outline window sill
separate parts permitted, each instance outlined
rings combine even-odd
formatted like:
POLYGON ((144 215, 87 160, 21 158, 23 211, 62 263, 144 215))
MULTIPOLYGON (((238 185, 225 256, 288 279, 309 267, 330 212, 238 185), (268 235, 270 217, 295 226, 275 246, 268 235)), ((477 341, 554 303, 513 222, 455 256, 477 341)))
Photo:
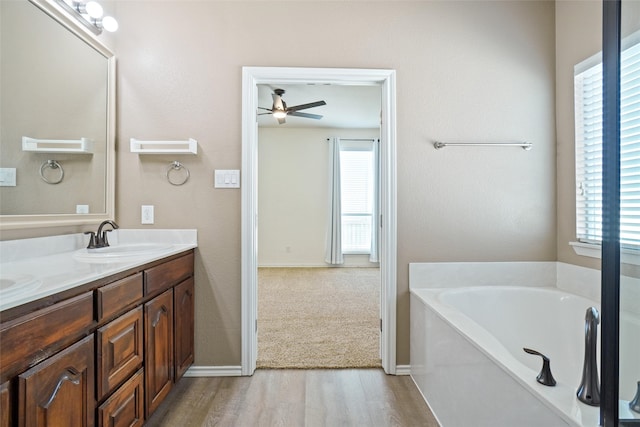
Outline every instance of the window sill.
MULTIPOLYGON (((569 242, 569 244, 577 255, 601 259, 601 245, 581 242, 569 242)), ((625 264, 640 265, 640 251, 635 249, 621 248, 620 253, 620 261, 625 264)))

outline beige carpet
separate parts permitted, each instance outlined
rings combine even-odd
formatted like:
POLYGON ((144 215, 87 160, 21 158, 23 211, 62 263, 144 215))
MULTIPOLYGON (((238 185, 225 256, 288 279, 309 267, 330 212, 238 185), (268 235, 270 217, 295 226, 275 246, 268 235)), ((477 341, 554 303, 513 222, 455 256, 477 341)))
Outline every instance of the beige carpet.
POLYGON ((258 348, 257 368, 359 368, 380 367, 379 348, 379 305, 380 283, 379 268, 260 268, 258 275, 258 348))

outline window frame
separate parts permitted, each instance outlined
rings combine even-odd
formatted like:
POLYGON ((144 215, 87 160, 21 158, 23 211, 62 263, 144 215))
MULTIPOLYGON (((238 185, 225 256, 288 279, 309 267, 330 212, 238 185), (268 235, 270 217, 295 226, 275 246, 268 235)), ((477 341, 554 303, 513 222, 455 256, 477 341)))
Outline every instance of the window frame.
MULTIPOLYGON (((578 80, 587 72, 598 66, 602 67, 602 53, 600 52, 574 66, 574 114, 575 136, 575 163, 576 195, 575 216, 576 224, 575 230, 577 242, 569 242, 578 255, 600 258, 602 224, 597 222, 598 218, 602 219, 602 201, 596 196, 589 199, 580 193, 585 189, 582 185, 583 172, 586 161, 582 156, 583 152, 582 122, 583 116, 582 105, 578 102, 584 100, 578 80), (600 203, 600 207, 585 207, 589 201, 596 204, 600 203), (593 233, 589 234, 589 230, 599 230, 601 234, 593 233), (583 218, 592 214, 591 222, 583 218), (587 212, 588 209, 596 210, 597 214, 587 212)), ((640 254, 640 229, 632 231, 625 231, 628 237, 626 242, 621 244, 621 253, 623 262, 640 265, 638 258, 640 254)), ((625 38, 622 45, 622 52, 631 49, 640 50, 640 30, 625 38)), ((634 120, 640 120, 640 109, 634 111, 634 120)), ((602 175, 601 167, 603 162, 600 160, 600 171, 591 175, 602 175)), ((633 72, 640 72, 640 61, 637 61, 637 68, 633 72)), ((602 146, 602 133, 600 127, 600 151, 602 146)), ((640 182, 634 184, 637 188, 640 193, 640 182)), ((600 81, 602 81, 602 69, 600 69, 600 81)), ((640 51, 633 54, 640 57, 640 51)), ((632 222, 623 223, 628 227, 632 222)), ((600 92, 600 105, 603 96, 600 92)), ((629 212, 637 211, 632 207, 629 212)), ((621 164, 625 161, 623 157, 621 164)), ((592 144, 591 149, 596 145, 592 144)), ((602 115, 602 105, 600 111, 602 115)), ((640 141, 636 144, 640 145, 640 141)))

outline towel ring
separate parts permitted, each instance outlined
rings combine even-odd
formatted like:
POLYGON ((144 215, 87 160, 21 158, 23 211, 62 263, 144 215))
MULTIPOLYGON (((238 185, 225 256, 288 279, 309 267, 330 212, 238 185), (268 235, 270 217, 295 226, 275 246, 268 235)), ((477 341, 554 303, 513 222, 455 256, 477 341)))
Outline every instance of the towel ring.
POLYGON ((48 160, 43 162, 40 168, 39 173, 42 180, 47 183, 53 185, 58 184, 63 181, 64 175, 64 171, 61 165, 55 160, 48 160), (50 180, 45 177, 44 172, 46 168, 55 169, 59 169, 59 176, 57 180, 50 180))
POLYGON ((175 186, 180 186, 184 184, 188 181, 190 177, 190 173, 188 168, 179 162, 174 160, 170 165, 166 172, 166 177, 169 183, 175 186), (177 181, 172 181, 170 174, 173 171, 177 171, 181 170, 182 168, 186 172, 186 176, 181 182, 177 181))

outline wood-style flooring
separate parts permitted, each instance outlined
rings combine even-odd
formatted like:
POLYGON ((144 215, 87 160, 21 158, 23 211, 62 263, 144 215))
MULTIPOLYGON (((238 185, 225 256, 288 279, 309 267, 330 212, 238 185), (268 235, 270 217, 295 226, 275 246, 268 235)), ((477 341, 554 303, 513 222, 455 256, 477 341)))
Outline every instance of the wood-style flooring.
POLYGON ((256 370, 252 377, 184 378, 177 383, 169 396, 147 422, 146 426, 177 427, 223 426, 244 427, 267 427, 364 426, 368 427, 401 426, 438 427, 437 423, 410 377, 385 375, 381 369, 350 369, 332 370, 321 369, 317 370, 256 370))

